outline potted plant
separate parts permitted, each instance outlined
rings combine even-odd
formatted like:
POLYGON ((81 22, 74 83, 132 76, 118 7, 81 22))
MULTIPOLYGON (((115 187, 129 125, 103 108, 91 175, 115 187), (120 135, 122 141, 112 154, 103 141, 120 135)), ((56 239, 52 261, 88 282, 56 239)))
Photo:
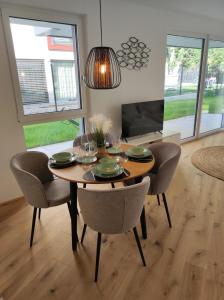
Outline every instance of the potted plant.
POLYGON ((95 115, 94 115, 89 119, 91 127, 91 131, 92 137, 95 143, 97 148, 98 148, 98 152, 103 152, 99 149, 104 149, 106 144, 106 141, 105 136, 110 130, 112 126, 112 124, 111 120, 105 117, 105 116, 101 114, 97 114, 95 115))

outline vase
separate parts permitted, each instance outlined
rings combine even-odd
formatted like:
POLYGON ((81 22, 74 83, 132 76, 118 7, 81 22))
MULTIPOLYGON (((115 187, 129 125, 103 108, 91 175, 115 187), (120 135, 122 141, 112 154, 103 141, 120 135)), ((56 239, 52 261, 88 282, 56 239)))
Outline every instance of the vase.
POLYGON ((104 156, 105 156, 106 152, 106 150, 105 146, 98 146, 97 149, 97 157, 100 158, 104 156))

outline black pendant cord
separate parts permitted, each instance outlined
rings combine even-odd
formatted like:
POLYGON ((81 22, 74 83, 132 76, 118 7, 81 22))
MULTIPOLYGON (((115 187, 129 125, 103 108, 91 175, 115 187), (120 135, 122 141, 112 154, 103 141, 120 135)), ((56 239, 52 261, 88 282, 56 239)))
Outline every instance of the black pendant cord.
POLYGON ((102 27, 102 11, 101 0, 99 0, 100 14, 100 28, 101 42, 101 48, 103 44, 102 27))

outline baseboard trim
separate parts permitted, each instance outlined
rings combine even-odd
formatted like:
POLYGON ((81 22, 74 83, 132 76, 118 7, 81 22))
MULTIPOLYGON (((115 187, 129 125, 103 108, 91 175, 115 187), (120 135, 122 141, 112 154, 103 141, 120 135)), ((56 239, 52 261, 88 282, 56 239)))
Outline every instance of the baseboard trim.
POLYGON ((19 197, 14 199, 5 201, 0 203, 0 222, 1 222, 5 220, 11 216, 15 214, 28 205, 24 197, 19 197))
POLYGON ((20 196, 22 197, 19 197, 8 200, 1 202, 0 203, 0 208, 2 206, 6 206, 12 204, 17 203, 21 201, 25 201, 25 200, 24 196, 20 196))

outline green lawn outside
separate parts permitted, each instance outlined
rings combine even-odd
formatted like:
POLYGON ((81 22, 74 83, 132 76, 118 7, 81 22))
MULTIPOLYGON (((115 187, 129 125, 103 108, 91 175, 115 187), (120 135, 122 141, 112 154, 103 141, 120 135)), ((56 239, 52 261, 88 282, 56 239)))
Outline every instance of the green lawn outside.
MULTIPOLYGON (((188 93, 193 93, 197 92, 198 86, 199 85, 189 85, 187 86, 183 86, 181 92, 182 95, 188 93)), ((179 88, 169 88, 165 90, 165 95, 163 96, 167 97, 171 96, 175 96, 179 95, 179 88)))
MULTIPOLYGON (((218 84, 213 87, 207 87, 205 90, 205 94, 206 96, 210 96, 223 95, 224 93, 224 88, 222 84, 218 84)), ((187 85, 183 85, 181 91, 181 95, 187 94, 190 93, 197 93, 198 89, 198 85, 196 84, 191 84, 187 85)), ((173 88, 165 88, 164 97, 176 96, 180 95, 180 91, 179 87, 175 87, 173 88)))
MULTIPOLYGON (((188 99, 184 100, 178 100, 167 102, 165 102, 164 117, 165 121, 195 114, 196 104, 196 100, 194 99, 188 99)), ((203 111, 207 111, 210 113, 222 113, 224 109, 224 96, 206 96, 205 98, 204 96, 203 107, 203 111)))
MULTIPOLYGON (((74 140, 77 135, 79 131, 79 126, 71 123, 67 121, 58 121, 54 122, 45 123, 29 125, 24 126, 24 133, 26 145, 27 148, 32 148, 40 146, 52 144, 70 140, 74 140)), ((164 120, 165 121, 195 114, 196 99, 185 99, 183 100, 178 100, 167 102, 165 102, 164 120)), ((207 111, 210 113, 220 113, 224 111, 224 96, 205 96, 203 103, 203 111, 207 111)))
POLYGON ((44 123, 39 124, 27 125, 23 127, 24 129, 24 133, 26 145, 27 148, 31 148, 46 145, 52 144, 65 141, 72 140, 76 137, 79 131, 79 127, 74 124, 70 123, 67 121, 58 121, 54 122, 44 123))

